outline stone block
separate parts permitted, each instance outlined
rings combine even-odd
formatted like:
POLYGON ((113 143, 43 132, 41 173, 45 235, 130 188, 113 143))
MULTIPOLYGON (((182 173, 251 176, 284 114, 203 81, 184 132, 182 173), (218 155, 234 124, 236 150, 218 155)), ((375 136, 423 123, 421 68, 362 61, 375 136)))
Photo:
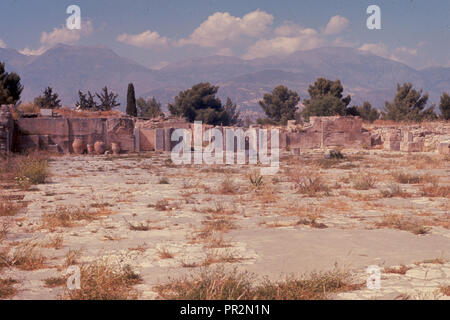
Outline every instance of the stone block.
POLYGON ((448 155, 450 154, 450 141, 446 141, 444 142, 440 142, 438 145, 438 152, 439 154, 448 155))

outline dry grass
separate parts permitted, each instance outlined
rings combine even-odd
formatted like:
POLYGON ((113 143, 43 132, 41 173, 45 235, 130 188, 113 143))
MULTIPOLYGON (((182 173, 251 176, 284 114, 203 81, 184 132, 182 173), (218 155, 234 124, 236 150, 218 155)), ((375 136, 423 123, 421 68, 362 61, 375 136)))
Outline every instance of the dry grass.
POLYGON ((314 273, 297 278, 289 277, 284 280, 276 281, 271 281, 265 278, 261 283, 255 275, 247 272, 239 272, 238 270, 226 271, 222 268, 208 269, 201 270, 198 274, 177 279, 169 279, 169 283, 156 286, 155 289, 161 299, 186 300, 307 300, 328 299, 332 293, 355 290, 362 286, 359 284, 352 284, 348 273, 337 271, 333 271, 322 273, 314 273))
POLYGON ((406 198, 411 196, 411 195, 404 191, 398 184, 393 183, 388 185, 387 189, 380 190, 380 192, 381 196, 385 198, 400 197, 406 198))
POLYGON ((436 183, 437 184, 425 185, 420 188, 420 192, 422 196, 427 197, 440 197, 449 198, 450 196, 450 186, 445 186, 439 185, 436 183))
POLYGON ((18 283, 18 281, 10 278, 8 279, 1 279, 0 277, 0 299, 7 299, 15 295, 17 291, 14 287, 13 285, 17 283, 18 283))
POLYGON ((58 206, 54 213, 47 213, 43 215, 42 220, 42 228, 53 230, 57 227, 61 227, 66 228, 73 227, 79 225, 81 221, 88 222, 99 219, 100 217, 112 214, 111 210, 104 208, 98 209, 95 211, 89 211, 89 209, 83 207, 79 208, 71 208, 64 206, 58 206))
POLYGON ((61 235, 55 235, 46 241, 42 243, 41 242, 41 247, 48 248, 61 249, 63 245, 64 239, 65 238, 61 235))
POLYGON ((54 111, 58 114, 63 117, 78 118, 100 118, 119 117, 123 115, 118 110, 104 111, 87 111, 75 110, 68 108, 64 107, 56 110, 54 111))
POLYGON ((397 267, 385 267, 383 270, 384 273, 398 274, 402 274, 402 275, 406 274, 407 271, 411 269, 411 267, 408 267, 404 265, 401 265, 397 267))
POLYGON ((66 277, 51 277, 44 280, 45 286, 46 287, 51 288, 60 287, 66 285, 67 279, 66 277))
POLYGON ((427 234, 430 229, 423 225, 421 221, 395 214, 390 214, 383 217, 382 221, 376 223, 376 226, 380 228, 391 228, 411 232, 417 235, 423 234, 427 234))
POLYGON ((218 192, 222 194, 234 194, 238 191, 238 187, 236 186, 231 178, 227 177, 222 181, 222 182, 219 188, 218 192))
POLYGON ((0 198, 0 217, 10 216, 14 216, 25 206, 22 204, 18 204, 13 201, 9 200, 1 200, 0 198))
POLYGON ((28 271, 40 269, 45 267, 45 258, 40 251, 37 250, 38 244, 31 242, 24 242, 15 247, 13 252, 8 258, 8 265, 11 266, 16 267, 22 270, 28 271))
POLYGON ((174 258, 174 255, 166 248, 161 248, 157 250, 157 252, 158 256, 162 259, 170 259, 174 258))
POLYGON ((102 260, 88 264, 84 264, 80 268, 81 289, 70 290, 66 289, 62 298, 70 300, 124 300, 137 299, 139 295, 133 286, 142 282, 140 275, 134 272, 130 266, 123 267, 102 260))
POLYGON ((167 199, 160 199, 162 200, 158 200, 155 205, 155 209, 159 211, 166 211, 168 209, 169 203, 167 199))
POLYGON ((353 184, 353 188, 357 190, 368 190, 374 188, 376 182, 377 182, 376 178, 373 174, 367 173, 357 173, 359 174, 352 175, 350 178, 353 184))
POLYGON ((441 286, 439 289, 441 293, 447 296, 450 296, 450 285, 445 285, 447 286, 441 286))
POLYGON ((300 172, 293 176, 292 180, 294 183, 294 187, 299 193, 304 194, 310 197, 315 197, 320 193, 324 193, 326 194, 330 191, 327 185, 323 183, 322 178, 319 176, 310 175, 300 172))

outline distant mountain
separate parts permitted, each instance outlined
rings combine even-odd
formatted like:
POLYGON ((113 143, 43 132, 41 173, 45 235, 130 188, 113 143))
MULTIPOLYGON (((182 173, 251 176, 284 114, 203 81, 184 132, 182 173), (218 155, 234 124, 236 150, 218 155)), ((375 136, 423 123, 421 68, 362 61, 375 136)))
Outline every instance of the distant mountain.
POLYGON ((129 82, 134 82, 137 96, 149 97, 154 96, 166 106, 179 91, 190 87, 195 83, 208 81, 220 86, 219 95, 223 100, 228 96, 238 103, 242 110, 260 111, 257 101, 279 84, 283 84, 294 90, 298 91, 302 99, 308 97, 307 88, 319 77, 325 77, 333 80, 340 79, 345 89, 345 94, 352 94, 352 104, 359 104, 366 100, 380 109, 386 100, 391 100, 395 92, 397 83, 410 82, 417 88, 422 88, 430 93, 430 102, 437 103, 442 92, 450 90, 450 68, 438 67, 416 70, 404 64, 352 48, 330 47, 296 52, 285 57, 271 57, 246 60, 235 57, 218 56, 190 59, 170 64, 161 70, 151 70, 131 60, 121 57, 106 47, 83 47, 59 45, 38 56, 25 56, 12 49, 0 49, 0 61, 6 61, 7 71, 15 71, 19 73, 25 87, 22 97, 23 101, 32 100, 47 86, 52 86, 60 95, 64 105, 73 106, 79 89, 84 90, 98 91, 106 85, 118 94, 122 103, 121 110, 125 108, 126 89, 129 82))

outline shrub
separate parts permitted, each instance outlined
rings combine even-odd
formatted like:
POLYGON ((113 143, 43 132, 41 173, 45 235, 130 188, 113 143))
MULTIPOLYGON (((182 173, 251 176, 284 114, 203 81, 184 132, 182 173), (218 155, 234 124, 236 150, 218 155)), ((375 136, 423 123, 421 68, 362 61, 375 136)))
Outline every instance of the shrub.
POLYGON ((66 290, 63 296, 64 299, 75 300, 122 300, 137 299, 138 295, 137 291, 133 289, 133 286, 142 282, 141 276, 133 271, 129 264, 123 267, 118 265, 112 264, 107 261, 96 261, 92 263, 83 265, 80 267, 81 275, 81 289, 70 290, 66 290))
POLYGON ((47 178, 49 177, 48 160, 37 157, 27 157, 20 162, 17 167, 15 174, 15 178, 18 184, 22 187, 26 188, 32 185, 45 183, 47 178))
POLYGON ((331 293, 355 290, 361 287, 361 284, 352 284, 348 273, 337 271, 332 271, 321 273, 313 273, 299 277, 300 278, 289 277, 284 280, 276 281, 271 281, 266 278, 262 281, 258 281, 257 275, 247 272, 240 272, 235 269, 227 272, 221 267, 214 269, 204 269, 197 275, 186 276, 179 279, 170 279, 169 283, 154 287, 162 299, 187 300, 298 300, 327 299, 331 293))

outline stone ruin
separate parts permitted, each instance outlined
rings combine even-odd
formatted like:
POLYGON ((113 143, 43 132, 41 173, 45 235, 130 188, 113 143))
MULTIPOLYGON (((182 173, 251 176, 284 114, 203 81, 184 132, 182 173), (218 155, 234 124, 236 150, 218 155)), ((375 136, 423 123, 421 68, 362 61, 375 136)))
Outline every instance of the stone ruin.
MULTIPOLYGON (((171 151, 176 143, 171 141, 171 133, 178 128, 193 130, 193 124, 177 119, 154 119, 150 120, 136 119, 125 116, 119 117, 96 118, 68 117, 45 117, 12 119, 9 106, 0 106, 0 153, 7 153, 11 151, 20 152, 31 150, 43 150, 56 153, 87 153, 90 147, 100 142, 106 150, 114 150, 114 146, 118 146, 122 152, 171 151), (75 140, 82 148, 74 150, 75 140)), ((309 123, 302 125, 289 121, 287 126, 279 127, 280 148, 298 154, 305 149, 327 149, 339 147, 362 149, 363 148, 382 148, 386 150, 409 152, 436 151, 443 154, 449 154, 450 140, 450 126, 446 124, 436 125, 437 124, 406 126, 370 126, 364 129, 361 117, 349 117, 333 116, 329 117, 311 117, 309 123)), ((203 130, 213 127, 204 125, 203 130)), ((226 127, 217 127, 222 130, 226 127)))
POLYGON ((12 116, 10 112, 10 105, 1 105, 0 108, 0 154, 8 154, 11 152, 12 146, 14 123, 12 116))

